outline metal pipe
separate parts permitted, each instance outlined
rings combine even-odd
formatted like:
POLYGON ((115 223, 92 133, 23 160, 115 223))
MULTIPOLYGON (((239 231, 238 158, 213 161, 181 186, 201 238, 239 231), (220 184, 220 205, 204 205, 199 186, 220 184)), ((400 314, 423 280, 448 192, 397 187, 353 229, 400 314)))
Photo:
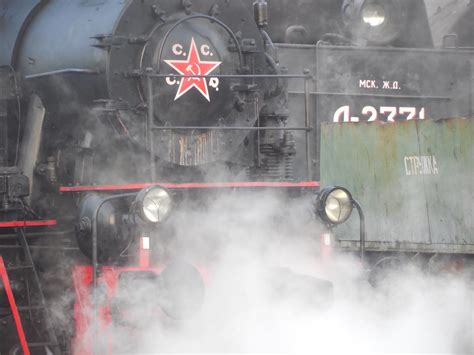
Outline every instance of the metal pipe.
POLYGON ((366 263, 365 262, 365 254, 366 248, 365 250, 366 236, 365 217, 364 213, 360 204, 357 200, 353 200, 353 204, 356 208, 358 212, 360 221, 360 256, 362 264, 366 263))
MULTIPOLYGON (((342 96, 371 97, 389 98, 406 99, 412 99, 447 100, 452 100, 454 97, 442 96, 426 96, 404 95, 399 95, 377 94, 353 93, 345 93, 341 92, 337 93, 333 92, 324 92, 310 91, 309 94, 315 96, 342 96)), ((302 95, 306 93, 303 91, 289 91, 288 94, 293 95, 302 95)))
POLYGON ((272 78, 283 78, 288 79, 292 78, 299 79, 312 79, 311 75, 284 74, 260 74, 250 75, 228 74, 204 75, 191 75, 169 74, 162 74, 150 73, 146 76, 161 78, 174 78, 178 79, 183 78, 207 78, 211 77, 218 78, 232 78, 239 79, 272 78))
POLYGON ((92 316, 92 332, 93 336, 92 353, 93 355, 98 354, 97 349, 96 336, 98 328, 97 327, 97 285, 98 261, 98 244, 97 223, 97 219, 101 208, 108 202, 118 199, 134 196, 137 194, 135 193, 127 193, 125 194, 114 195, 103 199, 99 205, 96 208, 92 217, 92 253, 93 275, 92 300, 93 315, 92 316))
POLYGON ((74 74, 90 74, 99 75, 100 73, 99 71, 95 71, 86 69, 81 69, 72 68, 68 69, 65 69, 47 72, 29 75, 25 76, 25 80, 39 78, 49 76, 57 75, 74 74))
MULTIPOLYGON (((75 232, 74 230, 70 230, 68 231, 59 231, 45 232, 25 233, 26 237, 29 238, 38 238, 57 237, 64 237, 68 235, 74 234, 75 232)), ((14 239, 18 238, 16 234, 0 234, 0 240, 5 240, 14 239)))
POLYGON ((311 131, 314 129, 311 127, 227 127, 205 126, 153 126, 151 130, 212 130, 233 130, 240 131, 238 130, 251 131, 311 131))
POLYGON ((309 84, 309 80, 310 79, 306 78, 304 83, 305 91, 305 128, 306 132, 305 137, 306 155, 307 171, 307 176, 308 180, 311 180, 312 176, 311 162, 310 139, 310 130, 309 129, 311 125, 310 116, 310 105, 309 84))
POLYGON ((34 173, 41 145, 43 124, 44 122, 46 110, 39 96, 32 94, 29 100, 27 116, 25 124, 25 130, 23 134, 23 138, 18 165, 24 175, 28 177, 30 185, 30 196, 25 198, 26 203, 29 204, 34 183, 34 173))
POLYGON ((317 47, 316 45, 310 44, 305 44, 287 43, 276 43, 275 46, 279 48, 301 49, 312 49, 317 47))
POLYGON ((154 115, 153 84, 152 77, 147 75, 148 102, 148 116, 147 139, 147 146, 149 150, 151 177, 151 181, 156 181, 156 173, 155 158, 156 160, 155 153, 153 132, 154 126, 154 115))
MULTIPOLYGON (((261 129, 257 130, 257 168, 261 168, 261 160, 262 162, 261 156, 262 154, 260 149, 261 147, 261 129)), ((260 128, 261 124, 260 114, 258 111, 258 97, 255 101, 255 112, 257 119, 257 127, 260 128)))
MULTIPOLYGON (((76 247, 68 247, 48 246, 29 246, 30 249, 35 250, 48 250, 69 251, 79 251, 80 249, 76 247)), ((5 250, 13 250, 22 249, 22 247, 21 246, 13 245, 0 245, 0 250, 4 249, 5 250)))

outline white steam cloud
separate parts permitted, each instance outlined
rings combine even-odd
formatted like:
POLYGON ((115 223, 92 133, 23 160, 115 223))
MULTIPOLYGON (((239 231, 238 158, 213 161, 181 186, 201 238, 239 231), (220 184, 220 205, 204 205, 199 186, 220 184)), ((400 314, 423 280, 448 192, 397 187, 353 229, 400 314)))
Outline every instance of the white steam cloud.
MULTIPOLYGON (((232 353, 248 352, 282 353, 473 353, 474 292, 467 279, 460 274, 445 273, 434 275, 408 265, 387 275, 376 290, 368 284, 366 273, 356 258, 340 256, 330 265, 323 265, 318 261, 319 232, 317 224, 313 220, 310 201, 300 198, 289 202, 282 197, 267 193, 251 193, 244 195, 242 191, 212 200, 209 208, 194 204, 176 214, 173 221, 177 237, 165 248, 160 249, 160 255, 174 255, 200 266, 207 260, 209 277, 203 305, 197 313, 180 321, 159 321, 149 316, 150 310, 145 302, 142 309, 144 317, 133 317, 137 323, 131 328, 113 327, 114 353, 232 353), (327 289, 323 282, 322 295, 317 293, 319 281, 308 276, 333 281, 334 302, 327 302, 327 289)), ((160 296, 150 293, 150 287, 144 287, 143 300, 160 296)))

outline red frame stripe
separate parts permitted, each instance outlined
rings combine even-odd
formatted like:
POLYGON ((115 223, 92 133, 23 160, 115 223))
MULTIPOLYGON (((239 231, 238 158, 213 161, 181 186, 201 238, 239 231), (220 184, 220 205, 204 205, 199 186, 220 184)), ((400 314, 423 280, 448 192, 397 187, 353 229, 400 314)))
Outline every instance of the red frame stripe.
POLYGON ((147 187, 154 186, 159 186, 170 189, 214 189, 237 188, 315 188, 320 186, 320 183, 315 181, 309 181, 307 182, 236 182, 214 183, 138 183, 134 184, 112 185, 90 186, 83 186, 61 187, 59 191, 63 193, 74 192, 102 191, 133 190, 140 190, 147 187))
POLYGON ((0 254, 0 276, 5 288, 5 289, 12 313, 15 323, 18 335, 23 352, 26 355, 31 355, 29 350, 21 320, 15 300, 13 294, 7 272, 2 256, 0 254))
POLYGON ((34 227, 49 226, 53 226, 57 225, 57 221, 55 220, 44 220, 40 221, 16 221, 0 222, 0 228, 7 228, 26 227, 34 227))

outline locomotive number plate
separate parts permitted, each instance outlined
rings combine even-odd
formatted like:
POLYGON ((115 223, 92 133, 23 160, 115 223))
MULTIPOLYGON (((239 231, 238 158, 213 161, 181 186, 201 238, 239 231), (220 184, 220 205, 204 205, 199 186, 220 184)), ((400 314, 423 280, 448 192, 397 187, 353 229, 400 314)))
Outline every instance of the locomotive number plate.
POLYGON ((364 106, 360 112, 357 112, 348 105, 346 105, 338 108, 334 114, 333 118, 333 122, 340 123, 375 122, 385 122, 408 121, 418 119, 423 121, 426 117, 426 111, 424 107, 420 108, 414 107, 407 107, 383 106, 379 107, 369 106, 364 106))

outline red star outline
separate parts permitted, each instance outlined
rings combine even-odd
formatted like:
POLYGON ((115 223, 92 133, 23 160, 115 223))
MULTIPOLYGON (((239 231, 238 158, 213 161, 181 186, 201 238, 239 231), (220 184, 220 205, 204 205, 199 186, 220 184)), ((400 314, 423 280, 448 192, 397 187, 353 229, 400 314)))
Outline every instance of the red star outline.
MULTIPOLYGON (((206 76, 216 69, 216 68, 223 63, 219 61, 201 61, 194 38, 192 38, 188 55, 187 60, 164 60, 164 62, 170 66, 181 75, 199 75, 206 76)), ((180 84, 174 101, 178 100, 178 99, 194 87, 210 102, 209 92, 206 78, 202 77, 196 78, 188 78, 182 77, 180 80, 180 84)))

